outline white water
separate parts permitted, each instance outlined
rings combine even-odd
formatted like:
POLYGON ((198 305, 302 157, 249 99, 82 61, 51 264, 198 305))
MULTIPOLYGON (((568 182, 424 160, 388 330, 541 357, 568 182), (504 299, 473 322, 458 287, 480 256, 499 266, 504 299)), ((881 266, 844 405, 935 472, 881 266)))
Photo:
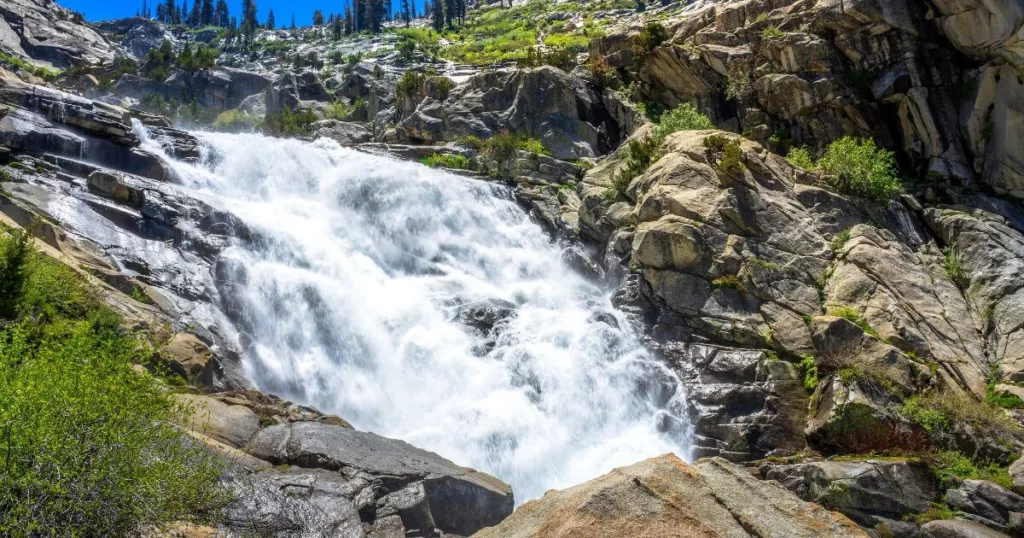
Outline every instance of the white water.
POLYGON ((688 437, 680 417, 683 397, 671 374, 651 359, 630 332, 593 319, 597 313, 611 313, 624 329, 629 324, 610 305, 608 294, 562 265, 559 250, 500 187, 403 162, 344 149, 325 139, 312 144, 247 135, 199 134, 211 153, 205 166, 175 165, 186 187, 230 210, 266 240, 230 248, 221 255, 244 268, 245 277, 220 287, 221 295, 242 314, 235 326, 254 342, 244 355, 247 371, 260 389, 343 416, 359 429, 401 439, 510 482, 519 502, 587 480, 616 467, 669 451, 687 457, 688 437), (473 351, 480 338, 452 319, 454 304, 493 298, 515 302, 518 314, 504 330, 495 348, 484 356, 473 351))

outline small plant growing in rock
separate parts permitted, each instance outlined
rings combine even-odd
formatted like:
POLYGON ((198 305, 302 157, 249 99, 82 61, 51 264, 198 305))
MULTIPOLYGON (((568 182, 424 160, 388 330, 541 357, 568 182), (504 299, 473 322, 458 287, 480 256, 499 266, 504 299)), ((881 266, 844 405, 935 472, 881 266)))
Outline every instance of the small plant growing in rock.
POLYGON ((851 137, 845 137, 830 144, 822 158, 817 162, 815 168, 827 175, 823 180, 825 184, 840 193, 858 197, 880 204, 887 204, 903 190, 893 152, 877 147, 874 141, 870 139, 861 140, 851 137))
POLYGON ((834 253, 838 253, 846 244, 850 240, 851 234, 851 229, 847 228, 837 233, 830 244, 830 250, 834 253))
POLYGON ((668 33, 664 26, 657 22, 650 22, 644 26, 640 33, 634 37, 633 50, 638 59, 653 51, 668 39, 668 33))
POLYGON ((950 280, 956 284, 966 281, 966 274, 962 266, 958 249, 956 243, 942 248, 943 258, 943 268, 946 275, 950 280))
POLYGON ((778 26, 773 25, 767 27, 763 30, 761 34, 762 38, 766 38, 782 37, 786 35, 786 32, 782 31, 778 26))
POLYGON ((839 317, 847 320, 853 323, 859 327, 867 334, 876 338, 880 338, 877 332, 859 312, 852 308, 843 306, 833 306, 828 309, 828 314, 835 317, 839 317))
POLYGON ((713 280, 712 283, 716 288, 729 289, 738 291, 742 293, 746 293, 746 287, 740 278, 735 275, 724 275, 713 280))
POLYGON ((806 170, 813 170, 815 166, 814 160, 806 147, 794 147, 789 150, 786 158, 790 163, 806 170))
POLYGON ((463 155, 453 154, 438 154, 436 153, 420 161, 423 164, 427 166, 453 169, 468 170, 473 169, 473 164, 471 160, 463 155))
POLYGON ((723 154, 718 166, 724 172, 730 175, 738 175, 742 173, 745 167, 742 161, 742 152, 738 140, 733 140, 726 144, 723 150, 723 154))
POLYGON ((803 386, 808 393, 812 393, 816 390, 819 383, 820 382, 818 370, 814 356, 807 356, 802 358, 801 362, 799 364, 803 374, 803 386))
POLYGON ((654 137, 647 137, 642 139, 631 140, 627 145, 625 167, 615 174, 612 180, 612 193, 617 196, 624 196, 629 185, 633 179, 643 174, 657 158, 661 141, 654 137))

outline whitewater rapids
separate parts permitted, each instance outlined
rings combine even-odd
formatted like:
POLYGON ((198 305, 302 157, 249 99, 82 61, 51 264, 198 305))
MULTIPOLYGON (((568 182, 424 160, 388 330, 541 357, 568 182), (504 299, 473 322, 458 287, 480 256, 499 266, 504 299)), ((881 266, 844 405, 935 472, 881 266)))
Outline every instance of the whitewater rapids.
MULTIPOLYGON (((223 252, 221 265, 239 268, 231 282, 218 287, 227 325, 243 348, 246 372, 260 389, 344 417, 359 429, 398 438, 510 482, 519 504, 549 489, 567 487, 653 455, 674 452, 686 458, 689 441, 684 414, 684 394, 672 374, 643 349, 623 316, 610 305, 609 291, 585 280, 561 262, 560 250, 514 201, 507 187, 469 179, 410 163, 345 149, 326 139, 311 143, 252 135, 198 133, 205 150, 202 165, 174 163, 175 172, 192 195, 228 209, 256 233, 257 240, 236 244, 223 252), (482 336, 453 319, 457 305, 497 299, 516 304, 516 315, 504 322, 493 348, 486 346, 482 336)), ((154 142, 143 140, 148 150, 160 151, 154 142)))

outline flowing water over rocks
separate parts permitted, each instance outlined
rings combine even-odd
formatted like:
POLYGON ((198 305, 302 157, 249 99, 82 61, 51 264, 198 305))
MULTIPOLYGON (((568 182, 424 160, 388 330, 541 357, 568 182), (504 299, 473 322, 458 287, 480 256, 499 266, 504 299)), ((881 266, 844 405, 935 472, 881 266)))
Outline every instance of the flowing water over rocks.
MULTIPOLYGON (((687 456, 688 436, 683 415, 684 395, 673 374, 639 345, 624 315, 612 308, 608 293, 562 264, 558 248, 513 200, 507 188, 341 147, 324 139, 313 144, 248 135, 202 134, 202 164, 173 163, 173 172, 190 194, 239 218, 251 240, 236 240, 214 260, 212 273, 221 310, 236 334, 227 336, 243 349, 246 372, 259 388, 343 416, 360 429, 398 438, 510 481, 520 501, 536 497, 549 488, 572 486, 617 466, 669 451, 687 456)), ((144 148, 160 154, 160 146, 141 132, 144 148)))

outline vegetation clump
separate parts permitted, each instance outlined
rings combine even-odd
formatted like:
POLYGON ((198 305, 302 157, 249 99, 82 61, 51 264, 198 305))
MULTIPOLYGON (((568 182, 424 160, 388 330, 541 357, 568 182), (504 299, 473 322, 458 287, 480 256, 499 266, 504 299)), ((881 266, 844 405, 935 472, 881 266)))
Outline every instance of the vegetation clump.
POLYGON ((845 137, 830 144, 822 157, 815 162, 806 148, 792 148, 786 158, 793 164, 807 170, 826 174, 821 181, 828 187, 840 193, 865 199, 878 204, 887 204, 903 190, 893 152, 877 147, 873 140, 845 137))
POLYGON ((436 153, 420 161, 422 164, 433 167, 447 168, 452 169, 469 170, 473 169, 473 164, 471 160, 463 155, 453 154, 438 154, 436 153))
POLYGON ((0 318, 0 534, 23 536, 129 536, 144 527, 159 527, 174 521, 211 521, 228 498, 219 483, 221 467, 210 453, 186 439, 182 431, 190 414, 151 376, 134 372, 130 366, 152 355, 146 346, 122 328, 120 317, 102 305, 93 291, 75 271, 35 251, 26 233, 8 230, 0 232, 0 282, 3 286, 0 318))
POLYGON ((295 111, 288 107, 286 107, 276 113, 267 112, 263 125, 263 129, 265 133, 276 136, 301 136, 308 135, 311 130, 311 126, 317 119, 314 113, 308 109, 302 109, 295 111))
POLYGON ((498 161, 504 161, 513 158, 518 150, 545 155, 550 155, 550 152, 546 149, 541 141, 523 134, 513 134, 506 130, 504 130, 482 143, 480 148, 492 158, 498 161))

